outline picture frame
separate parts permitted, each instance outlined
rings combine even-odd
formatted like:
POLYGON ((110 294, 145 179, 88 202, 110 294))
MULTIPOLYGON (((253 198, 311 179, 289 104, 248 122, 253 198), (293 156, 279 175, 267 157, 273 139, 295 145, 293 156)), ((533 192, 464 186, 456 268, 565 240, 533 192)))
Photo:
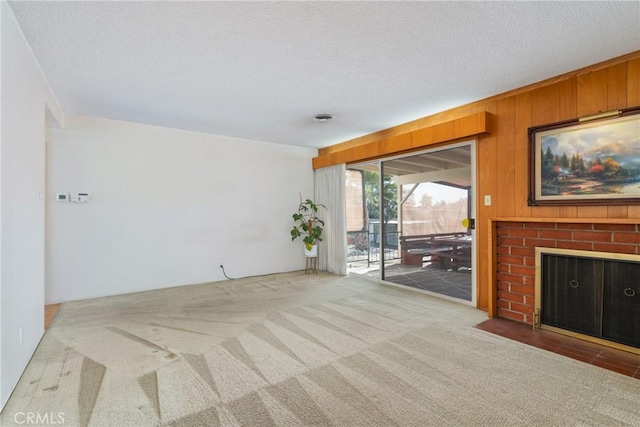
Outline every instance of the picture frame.
POLYGON ((581 118, 547 125, 528 128, 529 144, 529 206, 560 205, 619 205, 640 204, 640 106, 628 109, 598 114, 581 118))

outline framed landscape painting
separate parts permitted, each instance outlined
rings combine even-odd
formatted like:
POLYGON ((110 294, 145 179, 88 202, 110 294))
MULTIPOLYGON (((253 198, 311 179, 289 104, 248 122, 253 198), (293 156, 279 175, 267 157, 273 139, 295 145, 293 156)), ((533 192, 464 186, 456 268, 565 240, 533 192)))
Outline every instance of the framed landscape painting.
POLYGON ((529 128, 529 205, 591 205, 636 204, 640 203, 640 108, 616 112, 615 117, 590 121, 581 121, 577 120, 529 128))

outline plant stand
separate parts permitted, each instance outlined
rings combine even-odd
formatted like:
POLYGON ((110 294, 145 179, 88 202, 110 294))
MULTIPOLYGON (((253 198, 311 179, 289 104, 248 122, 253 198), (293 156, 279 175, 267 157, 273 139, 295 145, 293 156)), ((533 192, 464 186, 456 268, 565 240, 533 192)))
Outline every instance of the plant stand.
POLYGON ((305 274, 316 274, 317 276, 317 267, 318 257, 316 256, 306 256, 305 274))

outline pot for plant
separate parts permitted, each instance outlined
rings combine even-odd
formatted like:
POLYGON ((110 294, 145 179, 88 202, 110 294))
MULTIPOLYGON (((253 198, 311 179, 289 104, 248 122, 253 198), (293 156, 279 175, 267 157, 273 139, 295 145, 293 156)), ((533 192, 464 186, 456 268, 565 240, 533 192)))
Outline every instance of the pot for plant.
POLYGON ((292 241, 299 237, 303 240, 305 250, 304 252, 306 257, 317 257, 317 242, 323 241, 322 237, 324 222, 316 215, 319 207, 326 207, 321 204, 317 204, 309 199, 302 201, 302 197, 297 212, 291 216, 294 221, 294 225, 290 232, 292 241))
POLYGON ((314 244, 311 249, 307 249, 306 245, 304 248, 304 251, 305 257, 316 257, 317 255, 317 245, 314 244))

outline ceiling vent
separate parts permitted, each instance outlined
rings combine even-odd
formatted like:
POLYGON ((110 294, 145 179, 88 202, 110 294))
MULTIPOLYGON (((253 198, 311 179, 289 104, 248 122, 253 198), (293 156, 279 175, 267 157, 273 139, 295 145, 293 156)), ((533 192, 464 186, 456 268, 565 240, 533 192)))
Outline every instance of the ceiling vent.
POLYGON ((333 119, 333 115, 329 114, 318 114, 314 116, 314 120, 320 122, 325 122, 329 121, 333 119))

